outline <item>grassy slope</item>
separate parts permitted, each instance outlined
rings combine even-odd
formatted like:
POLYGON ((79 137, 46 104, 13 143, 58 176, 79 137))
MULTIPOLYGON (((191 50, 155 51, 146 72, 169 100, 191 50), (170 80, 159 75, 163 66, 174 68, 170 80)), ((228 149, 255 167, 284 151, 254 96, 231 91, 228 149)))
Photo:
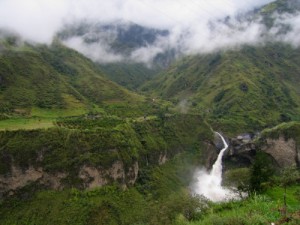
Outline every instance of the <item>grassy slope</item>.
POLYGON ((48 109, 82 109, 86 110, 93 105, 103 105, 113 103, 137 103, 142 101, 142 97, 130 92, 110 81, 101 73, 91 61, 74 51, 57 44, 55 44, 49 47, 45 46, 33 46, 26 44, 21 46, 9 45, 2 40, 7 47, 0 56, 0 75, 1 79, 0 88, 0 102, 2 112, 19 109, 30 109, 33 107, 48 109))
MULTIPOLYGON (((246 225, 261 224, 268 224, 282 222, 278 224, 283 224, 283 216, 280 212, 283 206, 283 201, 284 189, 279 187, 273 187, 268 190, 264 195, 258 195, 251 198, 247 200, 240 202, 235 202, 225 203, 218 205, 213 206, 211 211, 207 212, 202 219, 194 222, 187 222, 183 220, 177 224, 194 225, 238 225, 242 224, 246 225)), ((288 218, 290 218, 290 223, 284 223, 294 225, 299 224, 300 220, 299 216, 300 208, 300 194, 299 196, 300 190, 299 186, 292 186, 287 189, 288 218)))
POLYGON ((136 117, 155 113, 167 104, 161 101, 152 102, 152 100, 131 92, 109 80, 105 76, 92 61, 84 57, 80 54, 57 43, 50 46, 22 44, 18 44, 18 39, 13 37, 0 40, 1 47, 0 62, 0 130, 9 129, 22 129, 45 128, 53 126, 52 122, 59 117, 74 116, 82 115, 88 113, 94 113, 116 115, 122 117, 136 117))
POLYGON ((112 64, 107 64, 99 65, 99 67, 106 75, 109 79, 131 90, 135 90, 147 81, 151 79, 155 74, 157 74, 158 69, 149 68, 145 65, 136 63, 110 63, 112 64))
POLYGON ((153 90, 156 95, 178 102, 183 99, 189 99, 198 110, 202 113, 207 113, 214 123, 219 124, 226 128, 230 132, 234 132, 245 129, 258 129, 268 125, 273 125, 286 118, 292 118, 297 116, 299 112, 300 98, 299 100, 300 90, 299 88, 300 80, 299 74, 300 70, 300 56, 299 51, 292 48, 289 46, 278 43, 260 47, 245 47, 233 51, 221 52, 213 54, 201 56, 187 57, 171 67, 166 73, 161 74, 155 79, 144 86, 143 90, 150 92, 153 90))

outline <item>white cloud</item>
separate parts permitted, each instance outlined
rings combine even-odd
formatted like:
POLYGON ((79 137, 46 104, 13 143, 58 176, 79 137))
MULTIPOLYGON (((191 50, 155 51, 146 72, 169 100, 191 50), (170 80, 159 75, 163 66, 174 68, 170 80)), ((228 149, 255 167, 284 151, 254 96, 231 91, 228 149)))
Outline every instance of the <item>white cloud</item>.
POLYGON ((203 24, 200 26, 194 26, 187 37, 184 38, 185 53, 189 54, 202 53, 206 53, 211 52, 215 50, 234 48, 244 44, 255 44, 263 41, 263 37, 261 36, 265 29, 264 25, 257 22, 240 22, 235 19, 231 19, 231 25, 226 24, 218 22, 213 23, 213 27, 207 24, 203 24))
POLYGON ((44 42, 49 43, 52 39, 54 34, 62 25, 62 20, 69 10, 67 6, 67 2, 57 0, 49 1, 39 0, 41 1, 33 0, 0 0, 0 27, 15 31, 21 34, 24 38, 39 42, 44 42))
POLYGON ((240 10, 245 10, 272 1, 270 0, 248 0, 246 1, 234 0, 173 0, 76 0, 0 0, 0 27, 8 28, 17 31, 25 38, 40 42, 50 42, 53 36, 62 26, 66 22, 71 22, 74 20, 88 19, 103 22, 107 22, 120 19, 134 22, 143 25, 160 28, 167 28, 179 26, 187 26, 195 21, 206 21, 210 19, 227 15, 232 15, 240 10))
POLYGON ((107 44, 108 43, 103 43, 99 42, 88 44, 80 37, 74 37, 70 39, 68 39, 65 43, 66 45, 80 52, 85 55, 89 58, 95 61, 102 63, 108 63, 119 62, 125 60, 125 59, 122 55, 112 52, 107 44))
POLYGON ((276 40, 286 42, 291 44, 296 47, 300 47, 300 41, 299 37, 300 31, 300 13, 296 14, 292 14, 274 15, 274 21, 275 19, 274 25, 270 32, 276 40))
MULTIPOLYGON (((174 48, 185 54, 204 53, 220 49, 238 47, 243 44, 255 44, 264 42, 266 28, 258 20, 254 22, 243 22, 236 20, 234 16, 275 0, 159 0, 42 0, 0 0, 0 27, 17 32, 25 39, 45 43, 51 43, 53 37, 64 25, 83 20, 92 21, 104 24, 119 20, 131 22, 149 27, 160 29, 167 29, 171 32, 168 37, 160 38, 153 44, 136 49, 127 56, 125 60, 132 60, 140 62, 150 63, 157 54, 163 52, 167 49, 174 48), (218 21, 230 15, 230 20, 225 23, 218 21)), ((93 44, 88 44, 83 40, 89 36, 74 37, 66 41, 67 45, 81 52, 92 59, 101 62, 116 62, 124 60, 124 56, 111 50, 110 45, 115 37, 113 33, 106 35, 101 34, 93 44)), ((300 16, 282 15, 275 18, 276 27, 269 32, 269 36, 274 38, 275 33, 279 31, 281 24, 290 25, 290 31, 279 36, 280 40, 288 42, 296 46, 300 46, 298 35, 300 31, 300 16)), ((91 33, 87 35, 95 35, 91 33)))

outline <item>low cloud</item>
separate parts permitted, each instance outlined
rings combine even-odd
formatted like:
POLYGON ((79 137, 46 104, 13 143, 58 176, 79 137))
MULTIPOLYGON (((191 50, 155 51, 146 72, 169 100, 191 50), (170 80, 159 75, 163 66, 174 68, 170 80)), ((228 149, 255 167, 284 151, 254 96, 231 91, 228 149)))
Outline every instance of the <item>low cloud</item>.
POLYGON ((58 32, 65 28, 67 24, 73 24, 79 21, 91 21, 95 24, 109 24, 116 21, 126 21, 150 28, 169 31, 169 35, 159 36, 153 43, 145 43, 137 48, 133 48, 124 53, 112 47, 116 38, 114 31, 95 32, 91 30, 84 34, 70 36, 64 40, 65 44, 77 50, 97 62, 104 63, 126 61, 143 62, 149 66, 157 55, 171 49, 180 54, 197 54, 206 53, 222 49, 237 48, 244 44, 262 44, 267 40, 278 40, 290 43, 296 47, 300 46, 298 35, 300 31, 300 14, 274 14, 274 26, 269 30, 262 22, 262 18, 257 18, 253 21, 247 20, 241 21, 237 16, 275 0, 253 0, 249 1, 231 0, 180 0, 176 1, 170 0, 112 0, 108 1, 102 0, 0 0, 0 27, 17 32, 26 40, 34 41, 40 43, 50 43, 58 32))
POLYGON ((273 37, 275 40, 285 42, 290 44, 294 46, 295 47, 300 47, 300 41, 299 37, 300 31, 300 13, 296 13, 298 14, 289 14, 277 15, 279 14, 274 15, 274 21, 275 19, 274 25, 270 32, 270 33, 273 37))
POLYGON ((252 22, 247 21, 241 22, 233 18, 226 23, 218 21, 212 22, 198 26, 194 26, 183 39, 182 44, 184 53, 188 54, 207 53, 222 49, 226 49, 233 48, 240 46, 244 44, 255 44, 259 43, 263 41, 263 34, 266 30, 265 26, 258 21, 252 22))
POLYGON ((271 2, 273 0, 253 0, 249 1, 231 0, 180 0, 176 1, 170 0, 112 0, 108 1, 104 0, 0 0, 0 27, 8 28, 16 31, 26 38, 39 42, 50 42, 56 32, 60 30, 64 24, 85 19, 106 23, 118 20, 130 21, 145 26, 163 29, 173 28, 179 25, 184 27, 189 25, 194 21, 207 21, 213 18, 221 18, 228 15, 233 15, 242 11, 246 11, 258 6, 271 2))
POLYGON ((100 41, 93 43, 86 43, 83 39, 82 37, 73 37, 64 42, 66 45, 80 52, 89 58, 97 62, 102 63, 107 63, 120 62, 125 60, 125 59, 122 55, 114 53, 110 48, 110 46, 106 43, 100 40, 100 41))

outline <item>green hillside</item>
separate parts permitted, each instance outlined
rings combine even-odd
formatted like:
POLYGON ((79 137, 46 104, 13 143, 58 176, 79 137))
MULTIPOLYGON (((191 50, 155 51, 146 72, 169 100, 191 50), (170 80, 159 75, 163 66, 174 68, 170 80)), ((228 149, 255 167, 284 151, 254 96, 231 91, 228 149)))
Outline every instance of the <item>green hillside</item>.
POLYGON ((70 120, 60 121, 59 127, 45 130, 20 131, 0 131, 0 179, 13 173, 14 167, 19 167, 24 171, 33 170, 29 168, 40 168, 51 177, 63 172, 68 175, 59 181, 65 190, 51 190, 51 183, 43 182, 39 179, 28 182, 26 186, 13 191, 15 195, 10 197, 8 193, 3 193, 3 186, 0 185, 0 224, 171 224, 178 214, 183 213, 191 218, 200 202, 190 195, 186 187, 190 184, 195 167, 200 163, 204 163, 206 154, 210 151, 209 145, 212 141, 213 134, 207 124, 203 122, 201 117, 193 115, 177 115, 172 117, 130 122, 125 120, 113 120, 94 119, 71 123, 70 120), (106 178, 110 181, 107 186, 84 190, 86 183, 93 181, 93 177, 88 180, 81 178, 80 173, 85 166, 93 167, 103 171, 109 171, 114 162, 122 162, 124 166, 118 172, 125 171, 125 179, 118 179, 106 178), (138 163, 138 173, 136 183, 131 183, 130 171, 134 163, 138 163), (160 165, 161 154, 166 154, 168 159, 164 165, 160 165), (123 189, 125 183, 128 187, 123 189), (77 124, 77 129, 73 126, 77 124))
POLYGON ((294 49, 290 46, 279 43, 258 47, 254 47, 246 46, 241 49, 204 55, 186 57, 172 66, 169 70, 161 74, 144 86, 142 90, 150 93, 154 90, 155 95, 171 100, 176 103, 186 99, 190 101, 191 105, 201 113, 207 115, 215 125, 221 124, 229 130, 234 131, 249 129, 259 129, 266 126, 273 125, 286 120, 298 119, 300 102, 300 79, 299 75, 300 71, 300 58, 299 49, 294 49))
MULTIPOLYGON (((140 64, 114 63, 104 65, 95 63, 78 52, 63 45, 61 41, 74 37, 84 37, 86 43, 100 43, 101 35, 113 30, 117 32, 117 39, 111 39, 112 50, 126 57, 136 49, 153 44, 158 37, 169 36, 169 31, 144 28, 138 25, 123 26, 116 24, 101 26, 101 23, 91 24, 84 22, 58 35, 51 45, 25 43, 15 35, 8 35, 0 30, 0 225, 7 225, 161 225, 209 225, 300 224, 300 172, 299 168, 300 122, 300 50, 287 44, 271 42, 255 46, 243 46, 203 55, 185 56, 168 66, 176 58, 174 49, 155 56, 152 69, 140 64), (241 197, 237 200, 229 199, 223 202, 213 202, 204 196, 195 194, 195 182, 202 186, 201 172, 217 167, 213 164, 222 148, 226 147, 225 141, 229 145, 223 156, 221 167, 223 174, 222 185, 241 197), (286 160, 282 166, 277 158, 286 160)), ((244 20, 261 18, 268 30, 274 25, 274 13, 295 13, 300 7, 299 0, 278 0, 246 15, 244 20)), ((220 181, 212 177, 208 179, 215 185, 220 181)), ((280 31, 284 33, 288 27, 283 25, 280 31)))
POLYGON ((1 53, 0 56, 0 129, 40 128, 44 128, 53 126, 52 121, 58 117, 75 116, 86 114, 105 114, 126 117, 138 117, 155 113, 165 104, 159 101, 153 102, 151 100, 130 91, 109 80, 99 69, 93 62, 75 51, 65 47, 57 42, 54 42, 51 46, 41 45, 34 45, 27 43, 22 43, 16 36, 8 36, 0 40, 1 53))
POLYGON ((131 90, 136 90, 143 84, 147 81, 151 79, 159 70, 158 68, 154 69, 155 68, 149 68, 145 65, 140 63, 110 63, 108 64, 99 64, 99 68, 106 74, 109 79, 131 90))
POLYGON ((139 101, 141 99, 136 95, 129 92, 103 77, 104 76, 96 67, 92 62, 75 51, 64 47, 59 44, 54 44, 50 47, 44 46, 36 46, 25 44, 20 46, 8 45, 2 53, 0 59, 1 67, 1 104, 7 104, 7 107, 13 107, 28 108, 33 106, 43 108, 63 108, 72 107, 72 102, 86 106, 90 104, 99 104, 107 102, 139 101))

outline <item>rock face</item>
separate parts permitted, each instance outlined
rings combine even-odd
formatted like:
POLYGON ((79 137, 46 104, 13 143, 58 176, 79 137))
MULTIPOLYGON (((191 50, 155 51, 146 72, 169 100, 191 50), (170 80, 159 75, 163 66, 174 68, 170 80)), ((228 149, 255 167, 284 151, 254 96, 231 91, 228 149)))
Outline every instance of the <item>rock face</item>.
POLYGON ((273 157, 276 161, 280 167, 285 167, 296 166, 300 161, 300 151, 298 151, 296 143, 294 139, 290 139, 286 140, 283 136, 280 136, 279 139, 267 139, 266 141, 266 145, 261 149, 273 157))
POLYGON ((224 159, 228 166, 228 164, 235 167, 249 167, 253 161, 257 150, 257 146, 253 143, 253 135, 249 134, 241 134, 236 137, 228 140, 229 146, 228 150, 224 153, 224 159))
POLYGON ((125 189, 128 185, 133 185, 137 179, 139 168, 138 162, 135 162, 126 172, 123 162, 119 161, 116 161, 108 170, 104 170, 100 168, 98 168, 87 166, 83 166, 79 173, 79 178, 83 179, 84 188, 91 189, 96 187, 100 187, 107 184, 111 183, 111 181, 116 181, 122 185, 125 189))
POLYGON ((300 152, 297 147, 296 141, 292 138, 286 139, 282 136, 276 139, 267 138, 263 140, 261 137, 260 143, 253 141, 253 136, 247 134, 243 134, 238 136, 235 138, 230 139, 230 144, 229 151, 225 153, 226 159, 242 164, 246 165, 250 165, 254 159, 257 150, 261 150, 268 154, 274 159, 278 166, 282 168, 287 167, 300 165, 300 152))
POLYGON ((160 153, 158 161, 158 164, 161 165, 165 164, 167 160, 167 152, 164 152, 160 153))
MULTIPOLYGON (((31 166, 25 170, 15 165, 13 165, 10 173, 4 175, 0 175, 0 197, 4 195, 13 195, 17 190, 22 188, 30 184, 34 183, 39 184, 51 189, 58 190, 62 189, 64 186, 63 179, 68 177, 68 173, 59 173, 51 174, 44 171, 42 167, 36 168, 31 166)), ((129 185, 133 185, 137 179, 139 168, 138 162, 134 162, 131 166, 126 168, 122 161, 115 161, 110 168, 106 169, 98 168, 86 165, 81 168, 77 176, 82 180, 82 184, 83 188, 89 189, 102 186, 110 183, 115 182, 119 183, 124 189, 129 185)))
POLYGON ((207 148, 203 150, 203 155, 205 155, 202 160, 202 164, 205 165, 205 168, 210 169, 211 169, 211 168, 218 156, 218 152, 216 150, 216 145, 212 143, 211 144, 207 144, 207 148))
POLYGON ((65 178, 67 175, 66 173, 62 173, 50 174, 46 172, 41 168, 36 168, 32 167, 32 166, 25 170, 23 170, 19 167, 15 165, 13 165, 11 169, 11 173, 9 174, 4 175, 0 175, 0 196, 5 193, 13 194, 15 191, 26 186, 27 185, 34 182, 38 182, 38 183, 46 186, 52 189, 58 190, 58 189, 62 188, 61 181, 61 179, 65 178))
POLYGON ((252 162, 253 158, 257 149, 257 147, 252 141, 252 139, 247 137, 245 140, 241 135, 236 138, 234 138, 230 140, 230 145, 228 153, 227 151, 227 156, 236 156, 243 157, 244 159, 249 161, 249 163, 252 162))

